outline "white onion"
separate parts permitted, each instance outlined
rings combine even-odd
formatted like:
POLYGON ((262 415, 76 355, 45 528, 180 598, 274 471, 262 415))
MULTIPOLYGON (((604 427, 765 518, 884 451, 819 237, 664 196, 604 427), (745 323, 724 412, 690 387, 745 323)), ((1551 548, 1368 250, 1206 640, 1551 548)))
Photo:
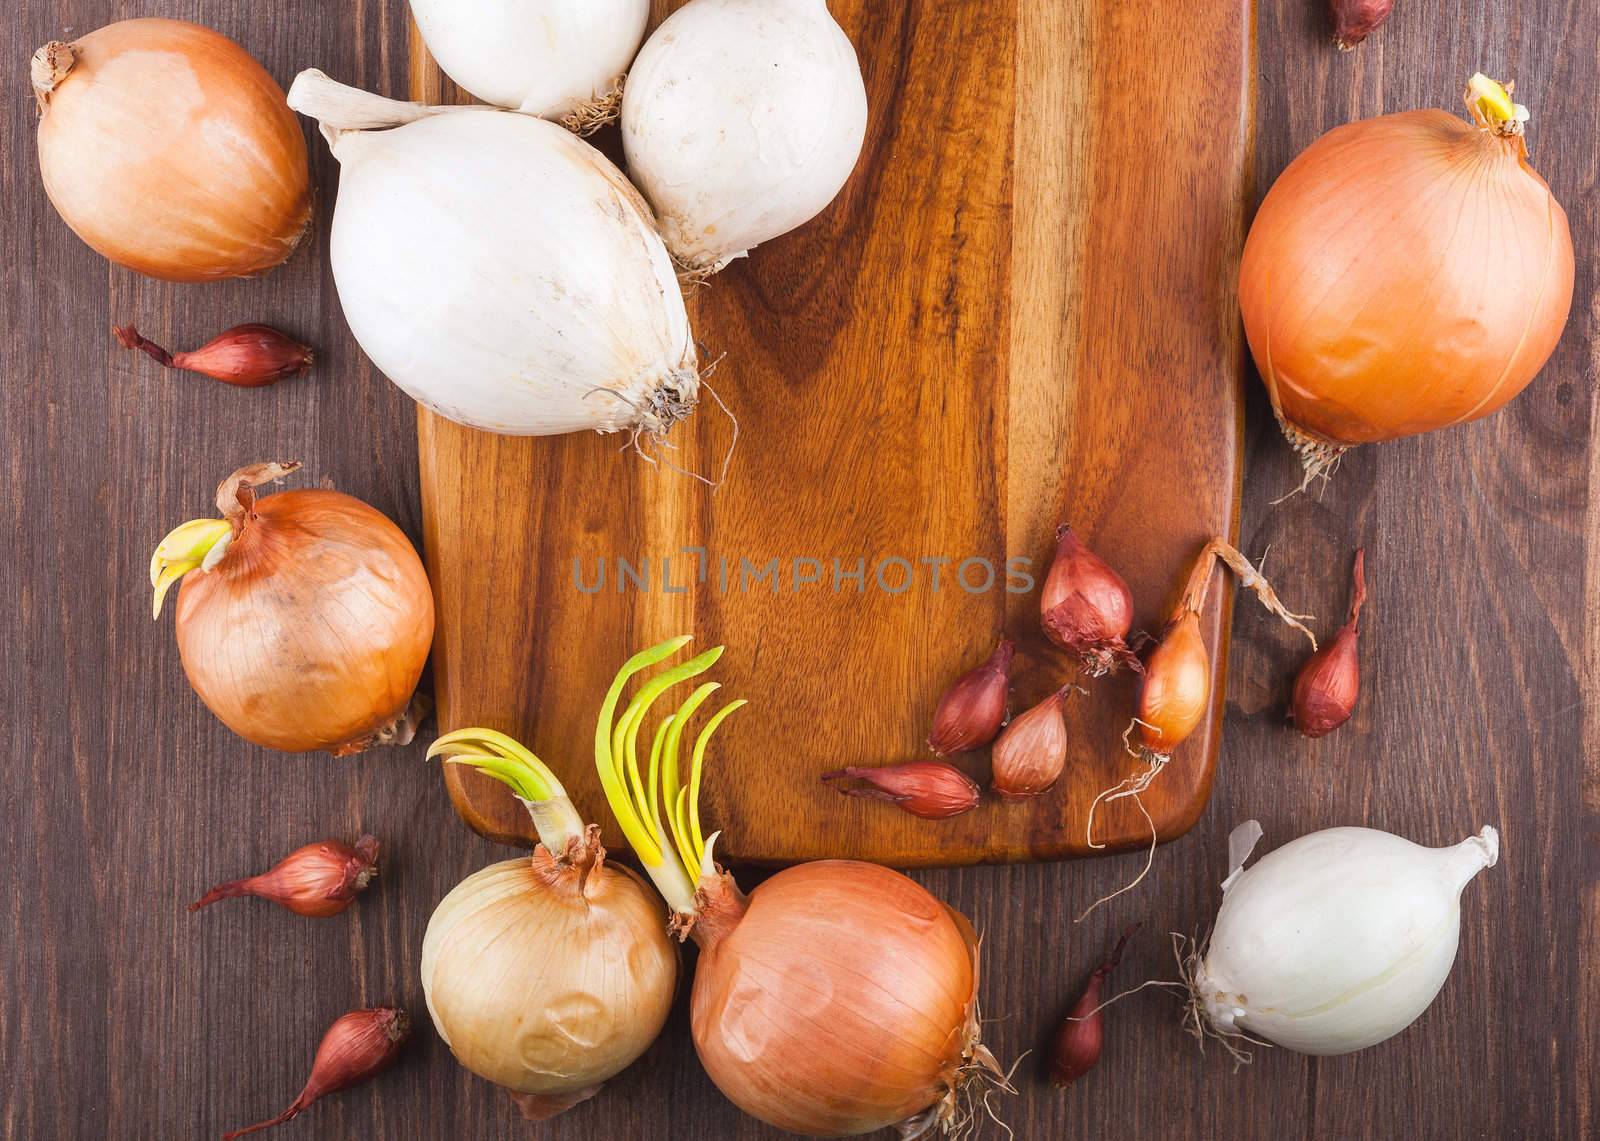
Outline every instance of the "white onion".
POLYGON ((290 106, 319 120, 342 169, 331 242, 332 268, 346 319, 361 346, 386 375, 420 403, 461 424, 506 434, 543 435, 582 430, 662 432, 694 409, 699 384, 695 349, 673 265, 637 192, 599 152, 560 127, 532 116, 474 107, 431 108, 388 100, 339 85, 317 71, 307 71, 291 87, 290 106))
POLYGON ((483 101, 562 122, 583 134, 614 118, 623 78, 643 38, 649 17, 650 0, 411 0, 412 13, 431 54, 453 81, 483 101))
MULTIPOLYGON (((1212 1031, 1223 1036, 1256 1035, 1289 1049, 1312 1055, 1345 1054, 1380 1042, 1404 1030, 1431 1004, 1451 970, 1458 947, 1461 891, 1472 878, 1498 860, 1498 834, 1492 826, 1450 848, 1431 849, 1378 830, 1345 826, 1312 833, 1275 850, 1246 871, 1235 869, 1223 886, 1224 899, 1204 957, 1192 974, 1193 994, 1212 1031)), ((1253 831, 1234 863, 1241 864, 1261 830, 1252 820, 1234 832, 1253 831)))
POLYGON ((854 48, 821 0, 692 0, 655 30, 635 61, 623 99, 622 130, 629 173, 656 210, 664 239, 679 263, 695 271, 714 271, 758 244, 795 229, 820 213, 837 195, 853 170, 864 142, 867 113, 866 93, 854 48))

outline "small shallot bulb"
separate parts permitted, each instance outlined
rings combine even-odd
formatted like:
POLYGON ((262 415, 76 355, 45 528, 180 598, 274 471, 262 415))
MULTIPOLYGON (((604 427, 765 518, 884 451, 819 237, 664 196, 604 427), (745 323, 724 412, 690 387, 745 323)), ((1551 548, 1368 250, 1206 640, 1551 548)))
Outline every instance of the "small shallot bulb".
POLYGON ((1014 642, 1003 638, 984 663, 960 677, 942 697, 936 710, 928 744, 936 755, 943 756, 983 748, 994 740, 1005 722, 1010 673, 1015 651, 1014 642))
POLYGON ((1125 642, 1133 623, 1133 601, 1131 591, 1124 579, 1108 564, 1079 540, 1071 527, 1063 524, 1057 531, 1057 551, 1041 592, 1041 627, 1053 643, 1078 656, 1089 676, 1100 676, 1122 665, 1137 669, 1139 664, 1125 642))
POLYGON ((1339 631, 1332 643, 1310 656, 1297 675, 1293 690, 1292 717, 1296 728, 1308 738, 1319 738, 1342 726, 1352 715, 1360 693, 1358 638, 1360 612, 1366 599, 1364 572, 1364 551, 1357 550, 1354 564, 1352 601, 1348 621, 1339 631))
POLYGON ((259 324, 243 324, 227 330, 195 351, 171 353, 140 335, 133 325, 114 326, 113 332, 122 347, 141 351, 165 367, 196 372, 238 387, 267 386, 287 377, 304 375, 315 359, 312 350, 270 326, 259 324))
POLYGON ((1331 0, 1331 10, 1334 22, 1334 41, 1339 50, 1347 52, 1352 50, 1369 35, 1383 25, 1389 17, 1394 6, 1394 0, 1331 0))
POLYGON ((1042 794, 1055 784, 1064 770, 1068 741, 1063 712, 1066 696, 1074 687, 1068 684, 1013 720, 997 741, 991 754, 992 784, 996 792, 1005 800, 1019 800, 1042 794))
POLYGON ((1210 660, 1200 629, 1198 612, 1188 610, 1181 614, 1165 631, 1156 647, 1148 655, 1137 704, 1136 725, 1141 742, 1150 753, 1168 755, 1190 736, 1204 718, 1210 695, 1210 660))
POLYGON ((370 835, 362 835, 353 846, 334 840, 328 840, 303 846, 290 854, 269 871, 256 876, 220 884, 188 907, 193 912, 223 899, 250 896, 266 899, 302 916, 319 918, 337 915, 345 911, 378 873, 379 842, 370 835))
POLYGON ((1091 974, 1084 988, 1057 1034, 1050 1059, 1050 1078, 1056 1086, 1063 1089, 1093 1069, 1099 1061, 1103 1043, 1102 989, 1104 981, 1119 964, 1125 947, 1137 925, 1124 931, 1112 951, 1091 974))
POLYGON ((834 785, 844 795, 887 801, 912 815, 927 819, 944 819, 965 813, 978 806, 981 798, 981 790, 964 772, 945 762, 920 761, 882 767, 849 767, 823 774, 822 781, 860 781, 856 786, 834 785))
POLYGON ((224 1135, 223 1141, 228 1141, 278 1125, 293 1119, 321 1097, 346 1089, 370 1079, 394 1062, 409 1031, 409 1021, 404 1012, 393 1008, 381 1007, 348 1013, 334 1022, 319 1044, 309 1078, 298 1097, 284 1110, 275 1117, 224 1135))

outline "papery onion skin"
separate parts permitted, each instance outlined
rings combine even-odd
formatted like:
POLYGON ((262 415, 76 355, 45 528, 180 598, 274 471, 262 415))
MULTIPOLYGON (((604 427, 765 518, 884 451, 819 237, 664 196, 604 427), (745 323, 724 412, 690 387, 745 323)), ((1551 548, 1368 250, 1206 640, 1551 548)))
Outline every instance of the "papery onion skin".
POLYGON ((595 127, 614 116, 622 79, 643 40, 650 12, 649 0, 418 0, 411 0, 411 12, 430 52, 450 78, 482 101, 561 122, 572 129, 595 127))
POLYGON ((463 1067, 511 1091, 528 1116, 545 1117, 595 1093, 599 1085, 632 1063, 656 1039, 669 1013, 676 987, 678 955, 666 932, 667 917, 659 898, 628 869, 609 863, 583 868, 556 861, 541 845, 533 856, 497 863, 466 878, 437 906, 423 941, 421 964, 423 987, 435 1026, 463 1067))
POLYGON ((655 209, 663 237, 677 262, 693 272, 712 273, 757 245, 804 225, 830 204, 851 176, 864 144, 868 110, 866 92, 854 47, 820 0, 690 0, 651 34, 633 65, 624 94, 621 124, 628 171, 655 209))
POLYGON ((426 407, 460 424, 508 435, 545 435, 585 430, 662 432, 692 411, 699 392, 696 352, 674 266, 639 195, 600 153, 555 124, 528 115, 462 107, 384 131, 330 131, 342 169, 329 253, 344 315, 362 348, 389 378, 426 407))
POLYGON ((809 1136, 846 1136, 870 1132, 915 1118, 948 1097, 976 1033, 977 967, 968 925, 915 882, 892 870, 860 862, 830 860, 787 868, 756 888, 747 899, 748 910, 728 924, 713 908, 703 913, 694 931, 701 948, 691 1003, 692 1034, 701 1060, 718 1088, 746 1113, 781 1129, 809 1136))
MULTIPOLYGON (((242 47, 213 30, 174 19, 133 19, 107 25, 68 45, 51 45, 54 67, 42 65, 48 91, 41 94, 38 148, 44 187, 62 218, 90 247, 114 262, 150 276, 184 283, 260 274, 282 263, 298 245, 311 221, 311 193, 304 137, 276 82, 242 47)), ((36 90, 41 66, 36 60, 36 90)))
POLYGON ((288 752, 324 751, 355 752, 406 711, 426 663, 434 631, 434 603, 424 567, 409 539, 382 513, 349 495, 326 489, 295 489, 257 499, 215 568, 188 573, 182 580, 176 610, 176 637, 188 680, 207 706, 236 734, 259 745, 288 752))
POLYGON ((1241 307, 1251 350, 1278 414, 1299 445, 1342 447, 1393 439, 1478 419, 1505 405, 1534 378, 1554 350, 1566 323, 1574 287, 1573 253, 1566 214, 1524 155, 1521 137, 1499 137, 1441 110, 1424 110, 1387 115, 1335 128, 1310 146, 1285 169, 1264 200, 1246 241, 1240 280, 1241 307))
POLYGON ((1312 1055, 1340 1055, 1381 1042, 1409 1026, 1432 1002, 1448 976, 1458 950, 1461 890, 1482 870, 1498 862, 1498 833, 1491 827, 1451 848, 1427 848, 1378 830, 1343 827, 1308 834, 1268 854, 1251 867, 1230 877, 1204 959, 1191 981, 1195 997, 1211 1025, 1224 1035, 1241 1032, 1266 1038, 1281 1047, 1312 1055))

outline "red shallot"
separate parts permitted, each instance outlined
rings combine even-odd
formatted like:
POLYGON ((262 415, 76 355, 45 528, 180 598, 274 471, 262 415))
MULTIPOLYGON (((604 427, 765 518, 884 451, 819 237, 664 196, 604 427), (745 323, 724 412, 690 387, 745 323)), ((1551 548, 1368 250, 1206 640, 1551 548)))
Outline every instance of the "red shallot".
POLYGON ((362 835, 353 846, 333 839, 307 845, 291 853, 266 873, 217 885, 187 909, 192 912, 226 898, 254 896, 268 900, 302 916, 318 918, 336 916, 347 909, 378 873, 379 842, 371 835, 362 835))
POLYGON ((243 324, 227 330, 197 350, 172 353, 143 337, 132 324, 113 327, 113 332, 122 347, 142 351, 164 367, 196 372, 238 387, 269 386, 279 380, 307 373, 314 359, 313 351, 272 327, 262 324, 243 324))
POLYGON ((1341 51, 1350 52, 1369 35, 1383 25, 1391 14, 1395 0, 1331 0, 1331 10, 1334 22, 1334 43, 1341 51))
POLYGON ((1064 524, 1057 531, 1057 552, 1041 592, 1041 625, 1051 641, 1079 657, 1087 674, 1098 677, 1123 665, 1137 671, 1141 664, 1126 643, 1133 621, 1132 592, 1123 578, 1108 564, 1079 540, 1070 526, 1064 524))
POLYGON ((1355 557, 1352 601, 1348 619, 1331 644, 1315 652, 1300 669, 1295 680, 1291 714, 1296 728, 1308 738, 1319 738, 1342 726, 1352 716, 1360 691, 1358 639, 1360 612, 1366 600, 1363 550, 1358 550, 1355 557))
POLYGON ((1112 951, 1091 974, 1083 990, 1057 1033, 1050 1061, 1050 1076, 1056 1086, 1063 1089, 1093 1069, 1100 1059, 1104 1037, 1102 991, 1104 981, 1119 964, 1126 944, 1136 929, 1135 924, 1123 932, 1112 951))
POLYGON ((978 785, 959 769, 945 762, 919 761, 881 767, 849 767, 822 774, 823 782, 858 781, 859 785, 833 785, 846 796, 883 800, 892 803, 909 814, 927 819, 945 819, 970 811, 979 804, 982 795, 978 785))
POLYGON ((325 1034, 318 1047, 310 1076, 298 1097, 285 1109, 273 1118, 225 1134, 222 1141, 233 1141, 237 1138, 276 1126, 293 1119, 318 1099, 368 1080, 393 1063, 409 1030, 409 1021, 404 1012, 394 1008, 380 1007, 351 1012, 336 1020, 325 1034))
POLYGON ((1005 721, 1009 688, 1009 676, 1016 645, 1003 637, 987 660, 958 679, 942 697, 936 710, 928 743, 934 754, 941 756, 983 748, 994 740, 1005 721))
POLYGON ((992 785, 996 792, 1005 800, 1020 800, 1041 794, 1053 786, 1064 771, 1068 742, 1063 713, 1066 696, 1074 687, 1069 683, 1012 721, 996 743, 991 755, 992 785))

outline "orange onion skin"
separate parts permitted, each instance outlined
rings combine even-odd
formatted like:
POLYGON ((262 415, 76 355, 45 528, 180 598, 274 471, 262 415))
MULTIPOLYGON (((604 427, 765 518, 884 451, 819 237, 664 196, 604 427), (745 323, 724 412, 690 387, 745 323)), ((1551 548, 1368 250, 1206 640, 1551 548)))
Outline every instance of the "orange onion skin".
POLYGON ((908 876, 872 864, 832 860, 799 865, 780 872, 750 893, 747 910, 732 929, 702 944, 691 1002, 692 1033, 700 1059, 714 1082, 742 1111, 781 1129, 808 1136, 852 1136, 906 1121, 942 1100, 955 1084, 969 1038, 978 977, 964 922, 908 876))
POLYGON ((1289 165, 1265 197, 1248 236, 1241 269, 1240 301, 1250 348, 1276 409, 1286 424, 1320 442, 1344 446, 1387 440, 1467 422, 1490 414, 1517 395, 1543 367, 1561 336, 1571 305, 1575 275, 1567 215, 1526 159, 1520 137, 1498 137, 1442 110, 1388 114, 1336 128, 1317 140, 1289 165))
POLYGON ((403 713, 415 690, 430 650, 434 627, 434 603, 424 568, 410 540, 382 513, 352 496, 325 489, 296 489, 259 499, 213 570, 191 572, 181 581, 176 617, 178 648, 190 683, 208 707, 236 734, 257 744, 287 752, 322 750, 351 752, 403 713))
POLYGON ((1159 644, 1148 656, 1138 699, 1137 713, 1139 734, 1146 748, 1157 754, 1168 755, 1189 736, 1204 718, 1210 694, 1210 674, 1209 657, 1200 630, 1198 613, 1188 609, 1169 625, 1159 644))
POLYGON ((42 98, 37 147, 45 190, 62 218, 88 245, 113 262, 159 279, 192 282, 260 274, 283 262, 297 246, 311 219, 311 189, 304 136, 277 83, 242 47, 219 33, 182 20, 131 19, 107 25, 73 42, 71 67, 42 98))

